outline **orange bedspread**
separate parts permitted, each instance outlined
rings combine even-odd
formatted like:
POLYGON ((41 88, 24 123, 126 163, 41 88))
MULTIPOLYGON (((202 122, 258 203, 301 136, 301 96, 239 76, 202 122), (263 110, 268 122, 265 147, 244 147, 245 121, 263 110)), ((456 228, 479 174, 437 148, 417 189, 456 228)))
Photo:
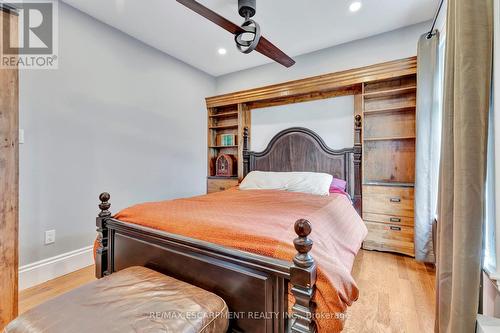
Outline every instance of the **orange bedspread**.
POLYGON ((317 290, 315 296, 318 316, 317 320, 319 332, 341 332, 344 323, 342 315, 348 306, 358 298, 358 290, 351 274, 353 262, 367 231, 361 219, 345 196, 336 194, 326 197, 281 191, 259 190, 250 190, 244 191, 234 188, 227 191, 184 199, 140 204, 120 211, 115 217, 120 220, 233 248, 285 260, 291 261, 296 252, 293 246, 293 240, 296 236, 293 225, 298 218, 305 218, 311 222, 313 231, 310 237, 314 242, 312 254, 317 263, 318 269, 317 290))

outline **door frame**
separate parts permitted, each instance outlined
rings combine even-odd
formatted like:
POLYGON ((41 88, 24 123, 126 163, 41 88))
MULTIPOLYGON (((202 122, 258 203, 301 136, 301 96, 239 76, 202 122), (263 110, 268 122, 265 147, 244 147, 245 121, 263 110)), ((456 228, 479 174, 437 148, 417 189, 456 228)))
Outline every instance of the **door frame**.
MULTIPOLYGON (((0 252, 1 256, 0 265, 0 332, 12 320, 17 317, 18 311, 18 241, 19 201, 19 81, 18 68, 13 69, 0 69, 0 203, 0 252)), ((6 25, 10 23, 10 32, 12 37, 12 28, 18 34, 18 13, 16 9, 4 4, 0 4, 1 26, 0 32, 2 36, 6 25), (9 16, 9 20, 4 19, 9 16)))

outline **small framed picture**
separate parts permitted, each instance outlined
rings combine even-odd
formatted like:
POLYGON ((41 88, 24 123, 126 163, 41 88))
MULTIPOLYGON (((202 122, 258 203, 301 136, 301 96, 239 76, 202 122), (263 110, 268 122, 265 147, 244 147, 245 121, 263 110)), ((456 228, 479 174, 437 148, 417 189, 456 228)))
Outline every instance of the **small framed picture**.
POLYGON ((235 146, 236 144, 236 135, 234 134, 222 134, 218 135, 218 145, 221 146, 235 146))

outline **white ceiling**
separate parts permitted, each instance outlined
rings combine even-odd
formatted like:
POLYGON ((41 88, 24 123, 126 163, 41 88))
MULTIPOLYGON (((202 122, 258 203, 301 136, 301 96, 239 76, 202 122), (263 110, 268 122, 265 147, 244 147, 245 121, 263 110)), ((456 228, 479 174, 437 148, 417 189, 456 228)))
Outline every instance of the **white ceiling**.
MULTIPOLYGON (((95 18, 128 34, 149 45, 183 61, 212 75, 217 76, 271 62, 268 58, 254 52, 249 55, 240 54, 235 48, 233 38, 231 34, 181 5, 174 0, 62 0, 95 18), (227 54, 222 56, 216 51, 221 47, 227 49, 227 54)), ((257 0, 257 14, 254 18, 261 26, 263 35, 292 57, 358 39, 367 37, 431 19, 439 0, 362 0, 363 8, 356 13, 351 13, 348 8, 352 0, 257 0)), ((198 0, 203 4, 239 25, 243 20, 237 13, 237 0, 198 0)))

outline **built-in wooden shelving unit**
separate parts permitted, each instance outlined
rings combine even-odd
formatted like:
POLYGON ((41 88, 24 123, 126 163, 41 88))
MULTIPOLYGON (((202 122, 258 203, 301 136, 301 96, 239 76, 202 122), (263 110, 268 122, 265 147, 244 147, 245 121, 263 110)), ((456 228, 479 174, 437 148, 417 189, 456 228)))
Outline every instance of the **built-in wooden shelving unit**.
POLYGON ((209 192, 222 190, 243 179, 243 129, 249 126, 249 140, 251 140, 250 117, 250 109, 290 104, 348 95, 354 95, 354 144, 357 149, 363 148, 363 169, 362 181, 355 186, 354 206, 363 216, 370 230, 369 238, 365 248, 394 251, 413 255, 412 225, 413 217, 413 198, 415 138, 416 76, 417 57, 412 57, 384 63, 292 81, 210 97, 206 99, 208 114, 208 160, 207 187, 209 192), (227 153, 236 156, 238 164, 238 177, 226 178, 215 177, 214 160, 221 153, 227 153), (220 146, 216 138, 220 133, 234 133, 238 135, 237 144, 233 146, 220 146), (381 209, 386 200, 389 204, 390 210, 381 209), (365 199, 361 202, 361 191, 365 199))
POLYGON ((208 108, 208 153, 207 190, 209 192, 221 191, 238 184, 238 182, 243 176, 243 168, 242 149, 241 149, 243 137, 243 128, 250 125, 250 111, 246 109, 243 104, 235 104, 216 107, 208 108), (233 177, 216 177, 215 161, 219 154, 225 154, 232 155, 236 161, 237 168, 236 173, 233 177), (217 138, 220 134, 231 134, 236 135, 236 142, 232 145, 221 145, 217 138))
POLYGON ((363 217, 370 233, 362 246, 366 249, 371 249, 397 252, 413 256, 414 252, 413 211, 413 190, 415 178, 415 155, 416 133, 415 127, 416 115, 416 74, 365 83, 363 87, 363 132, 362 136, 363 148, 363 217))

